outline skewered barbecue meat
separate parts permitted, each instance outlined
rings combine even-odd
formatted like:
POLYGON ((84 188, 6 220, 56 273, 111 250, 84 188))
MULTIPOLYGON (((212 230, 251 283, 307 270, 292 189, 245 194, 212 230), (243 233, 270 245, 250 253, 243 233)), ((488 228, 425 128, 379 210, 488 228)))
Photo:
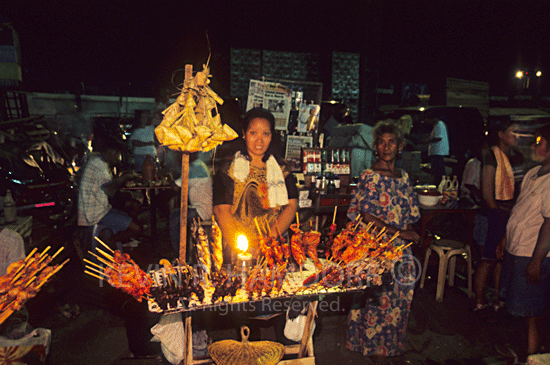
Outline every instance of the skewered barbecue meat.
POLYGON ((308 232, 304 232, 302 238, 303 242, 303 246, 307 248, 307 254, 312 260, 315 266, 319 269, 321 269, 323 265, 318 258, 317 249, 320 242, 321 237, 321 233, 316 231, 312 231, 308 232))
POLYGON ((223 263, 222 238, 221 230, 214 217, 212 215, 211 236, 212 260, 212 267, 213 271, 220 271, 223 263))
POLYGON ((195 250, 194 250, 197 261, 204 274, 202 278, 207 281, 211 271, 211 260, 208 239, 203 229, 200 224, 197 220, 193 220, 192 225, 191 223, 192 240, 195 250))
POLYGON ((294 258, 300 267, 302 266, 305 260, 305 253, 304 248, 302 244, 302 240, 303 232, 299 228, 297 224, 292 224, 290 227, 294 233, 291 238, 291 251, 294 258))

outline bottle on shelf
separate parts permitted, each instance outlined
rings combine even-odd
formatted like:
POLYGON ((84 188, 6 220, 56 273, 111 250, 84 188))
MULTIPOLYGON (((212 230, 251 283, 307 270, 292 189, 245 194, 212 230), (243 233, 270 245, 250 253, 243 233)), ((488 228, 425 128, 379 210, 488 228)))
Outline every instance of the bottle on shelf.
POLYGON ((447 182, 447 177, 444 175, 442 175, 442 178, 440 184, 439 182, 438 191, 442 194, 443 194, 445 190, 447 182))
POLYGON ((335 193, 339 193, 340 191, 341 184, 339 175, 335 173, 334 178, 335 193))
POLYGON ((326 175, 323 174, 321 177, 320 189, 319 193, 320 195, 324 195, 327 194, 327 180, 326 175))
POLYGON ((331 173, 329 173, 328 176, 327 189, 327 193, 330 194, 335 194, 336 192, 336 190, 334 180, 334 175, 331 173))
POLYGON ((459 185, 458 180, 456 175, 454 175, 450 185, 451 197, 455 199, 459 198, 458 197, 459 185))
POLYGON ((147 155, 142 166, 142 170, 143 178, 144 180, 149 181, 154 180, 155 174, 155 168, 154 161, 151 155, 147 153, 147 155))
POLYGON ((16 205, 10 190, 8 189, 5 196, 3 204, 4 215, 5 223, 12 223, 17 221, 17 218, 16 205))

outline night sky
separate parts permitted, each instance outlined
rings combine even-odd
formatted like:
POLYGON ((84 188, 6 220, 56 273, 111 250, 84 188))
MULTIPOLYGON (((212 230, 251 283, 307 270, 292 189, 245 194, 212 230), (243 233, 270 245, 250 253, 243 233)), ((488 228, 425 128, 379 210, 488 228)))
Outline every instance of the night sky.
POLYGON ((550 2, 529 0, 515 3, 504 1, 426 1, 384 0, 376 7, 366 0, 360 4, 350 1, 196 1, 54 1, 0 0, 0 18, 14 25, 20 36, 25 86, 31 89, 46 91, 76 91, 84 85, 84 90, 103 87, 114 88, 125 94, 137 93, 152 96, 178 76, 177 70, 190 62, 198 69, 208 58, 207 31, 210 40, 213 81, 221 94, 229 93, 229 51, 231 47, 329 54, 334 51, 366 53, 369 34, 366 24, 370 14, 377 13, 380 21, 380 76, 381 86, 406 82, 432 82, 454 77, 490 82, 492 90, 505 88, 520 57, 525 66, 535 67, 539 58, 543 69, 550 63, 550 2))

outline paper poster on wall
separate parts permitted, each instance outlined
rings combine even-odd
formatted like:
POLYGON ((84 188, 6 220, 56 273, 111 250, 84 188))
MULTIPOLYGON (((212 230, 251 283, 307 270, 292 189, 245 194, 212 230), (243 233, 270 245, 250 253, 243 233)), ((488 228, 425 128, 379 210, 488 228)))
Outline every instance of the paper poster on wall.
POLYGON ((271 111, 275 118, 275 130, 287 130, 287 126, 291 108, 291 99, 292 91, 288 88, 280 84, 272 82, 267 82, 256 80, 250 80, 249 90, 246 110, 249 110, 255 107, 262 107, 271 111))
POLYGON ((307 133, 305 132, 317 130, 318 125, 319 121, 320 107, 319 105, 313 104, 305 105, 307 104, 302 104, 299 109, 298 120, 298 126, 297 128, 298 132, 307 133))
POLYGON ((296 136, 291 135, 287 136, 286 147, 285 159, 290 166, 291 171, 301 171, 301 149, 307 147, 311 147, 313 141, 311 136, 296 136))

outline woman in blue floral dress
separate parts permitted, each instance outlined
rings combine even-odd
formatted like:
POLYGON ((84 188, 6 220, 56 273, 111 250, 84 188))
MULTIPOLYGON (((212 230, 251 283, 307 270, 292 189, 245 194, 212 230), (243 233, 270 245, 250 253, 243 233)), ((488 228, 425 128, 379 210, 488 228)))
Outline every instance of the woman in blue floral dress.
MULTIPOLYGON (((350 219, 355 220, 360 214, 364 222, 373 222, 378 229, 385 228, 388 235, 393 235, 399 231, 399 238, 395 240, 396 245, 420 242, 420 237, 412 228, 412 224, 420 220, 420 215, 417 198, 408 175, 405 171, 395 167, 395 161, 404 143, 403 134, 399 128, 390 123, 380 123, 374 130, 374 146, 377 159, 370 169, 363 171, 354 196, 347 214, 350 219)), ((417 274, 410 248, 406 248, 399 266, 395 265, 391 273, 387 273, 381 287, 370 287, 365 294, 371 294, 362 308, 351 308, 348 319, 347 348, 352 351, 362 352, 364 356, 397 356, 403 352, 407 325, 417 274)))

